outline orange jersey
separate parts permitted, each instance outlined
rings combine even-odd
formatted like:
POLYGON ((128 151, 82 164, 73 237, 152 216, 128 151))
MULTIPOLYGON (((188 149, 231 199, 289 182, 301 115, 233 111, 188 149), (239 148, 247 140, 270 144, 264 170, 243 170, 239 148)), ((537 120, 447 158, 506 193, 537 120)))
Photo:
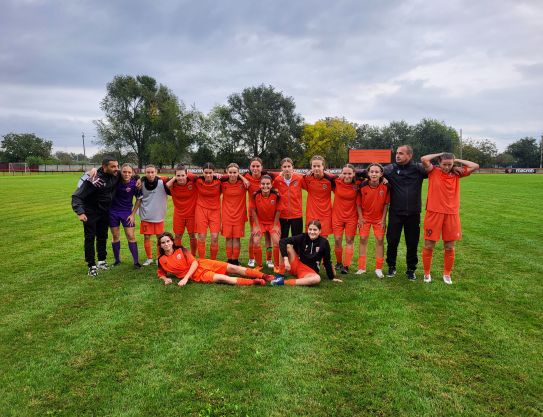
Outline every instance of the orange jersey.
POLYGON ((221 187, 223 195, 222 202, 222 220, 223 224, 235 225, 247 222, 246 191, 245 186, 241 180, 238 180, 233 184, 228 181, 221 182, 221 187))
POLYGON ((279 208, 279 204, 280 198, 278 194, 271 192, 268 197, 263 196, 261 192, 256 192, 251 198, 253 206, 256 210, 257 215, 259 223, 264 224, 273 224, 275 220, 276 213, 279 208))
POLYGON ((197 198, 197 193, 196 184, 189 179, 185 185, 181 185, 176 182, 174 182, 170 189, 174 207, 174 216, 177 216, 181 218, 193 218, 195 214, 195 210, 197 198))
POLYGON ((198 193, 196 205, 199 207, 206 209, 214 208, 218 209, 220 206, 221 182, 217 179, 213 179, 210 183, 206 183, 203 178, 198 178, 196 181, 196 185, 198 193))
POLYGON ((332 191, 332 182, 328 179, 324 177, 319 179, 316 178, 312 175, 304 177, 304 181, 308 194, 306 204, 306 223, 317 218, 322 222, 327 218, 331 219, 332 209, 332 201, 331 197, 332 191))
POLYGON ((300 218, 303 216, 302 209, 302 189, 305 189, 304 176, 298 173, 293 173, 290 182, 288 182, 281 176, 276 177, 273 182, 273 188, 277 189, 281 198, 280 205, 280 217, 284 219, 300 218))
POLYGON ((178 248, 170 255, 163 255, 159 257, 157 273, 158 277, 165 277, 167 273, 171 273, 179 278, 183 278, 186 274, 190 268, 192 263, 195 259, 191 253, 187 249, 178 248))
POLYGON ((334 200, 332 213, 334 221, 338 221, 347 222, 352 220, 356 221, 358 216, 357 213, 357 199, 359 194, 360 184, 358 181, 354 181, 348 184, 339 178, 335 179, 334 200))
POLYGON ((426 210, 429 211, 446 214, 458 214, 460 203, 460 185, 459 181, 461 177, 469 176, 468 168, 464 166, 462 175, 457 175, 453 173, 445 173, 438 167, 434 167, 428 174, 428 190, 426 210))
POLYGON ((381 183, 377 187, 370 186, 368 182, 362 185, 360 191, 361 195, 360 202, 362 209, 362 214, 365 222, 373 223, 377 223, 381 221, 383 217, 383 211, 385 207, 390 201, 390 196, 388 186, 381 183))
MULTIPOLYGON (((253 201, 252 197, 254 193, 260 190, 260 185, 261 177, 256 178, 249 172, 243 174, 244 178, 248 180, 250 184, 248 189, 249 197, 249 210, 255 206, 252 205, 253 201)), ((275 173, 271 173, 263 171, 261 176, 264 175, 269 175, 272 179, 272 184, 274 179, 278 175, 275 173)))

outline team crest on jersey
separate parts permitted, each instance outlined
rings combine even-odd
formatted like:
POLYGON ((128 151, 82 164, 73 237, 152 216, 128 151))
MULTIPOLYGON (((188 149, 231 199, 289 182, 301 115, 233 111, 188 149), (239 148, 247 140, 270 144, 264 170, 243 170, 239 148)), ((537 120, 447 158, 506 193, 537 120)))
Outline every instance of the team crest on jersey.
POLYGON ((326 184, 322 184, 322 187, 325 191, 328 187, 328 185, 326 184))
POLYGON ((291 183, 295 186, 297 186, 298 182, 297 180, 296 180, 291 183))
POLYGON ((176 257, 176 258, 180 260, 182 257, 182 256, 179 252, 176 257))
POLYGON ((432 229, 426 229, 426 236, 429 237, 432 235, 433 231, 432 229))
POLYGON ((379 192, 379 196, 382 197, 384 194, 384 190, 381 189, 379 192))
POLYGON ((275 200, 271 199, 273 200, 270 200, 270 204, 273 205, 275 204, 275 200))
POLYGON ((192 184, 188 184, 187 186, 188 190, 192 190, 193 188, 192 184))
POLYGON ((131 192, 132 188, 130 187, 126 187, 125 191, 128 193, 131 192))

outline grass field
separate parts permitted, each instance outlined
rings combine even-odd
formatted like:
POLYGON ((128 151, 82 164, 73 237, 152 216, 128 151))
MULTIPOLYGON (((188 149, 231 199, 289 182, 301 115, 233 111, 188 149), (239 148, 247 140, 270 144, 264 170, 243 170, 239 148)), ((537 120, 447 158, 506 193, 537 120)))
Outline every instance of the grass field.
MULTIPOLYGON (((456 416, 543 416, 543 313, 543 237, 542 226, 543 176, 475 175, 462 181, 462 213, 464 240, 459 243, 452 287, 437 279, 430 285, 408 282, 404 275, 404 243, 400 245, 398 276, 380 281, 374 276, 347 275, 343 285, 325 281, 317 288, 236 287, 195 284, 183 288, 159 285, 153 269, 132 270, 125 240, 122 253, 127 263, 89 280, 83 258, 83 231, 69 203, 78 175, 61 175, 0 177, 0 274, 0 416, 299 416, 456 416)), ((442 255, 440 244, 434 255, 434 278, 440 278, 442 255)))

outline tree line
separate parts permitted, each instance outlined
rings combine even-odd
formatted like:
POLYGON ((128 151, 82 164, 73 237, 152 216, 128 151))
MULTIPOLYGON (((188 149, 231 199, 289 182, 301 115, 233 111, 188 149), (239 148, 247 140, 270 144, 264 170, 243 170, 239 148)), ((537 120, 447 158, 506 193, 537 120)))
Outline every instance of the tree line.
MULTIPOLYGON (((196 165, 214 161, 219 167, 234 161, 245 167, 249 158, 255 156, 261 157, 266 167, 277 167, 281 159, 288 156, 294 159, 295 164, 305 166, 312 155, 323 155, 330 167, 339 167, 347 163, 349 148, 394 150, 398 146, 406 143, 412 145, 415 155, 424 155, 439 150, 452 152, 464 159, 476 161, 483 167, 508 166, 539 167, 540 147, 535 138, 524 137, 509 145, 505 152, 499 153, 496 144, 489 139, 461 141, 456 129, 439 120, 425 119, 414 125, 401 121, 394 121, 384 126, 353 123, 341 117, 327 117, 312 123, 305 123, 303 118, 296 110, 294 99, 270 86, 262 84, 230 95, 224 104, 215 106, 207 115, 193 107, 188 107, 168 88, 147 75, 137 76, 117 75, 106 86, 107 93, 99 105, 105 116, 94 122, 98 133, 97 143, 104 148, 88 162, 99 162, 104 155, 113 155, 121 161, 134 163, 141 167, 149 163, 161 166, 172 166, 181 162, 196 165)), ((83 155, 63 152, 51 153, 52 143, 33 134, 7 133, 3 138, 0 153, 0 161, 8 162, 47 163, 76 163, 87 162, 83 155)))

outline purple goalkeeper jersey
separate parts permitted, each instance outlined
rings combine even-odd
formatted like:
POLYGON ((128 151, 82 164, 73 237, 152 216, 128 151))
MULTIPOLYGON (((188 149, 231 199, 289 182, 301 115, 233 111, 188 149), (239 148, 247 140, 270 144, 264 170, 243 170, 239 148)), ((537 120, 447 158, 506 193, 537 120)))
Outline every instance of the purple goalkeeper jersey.
POLYGON ((133 207, 132 204, 134 195, 137 198, 141 198, 141 190, 136 189, 136 180, 132 179, 127 183, 123 183, 122 178, 117 185, 116 190, 115 196, 111 205, 110 209, 110 213, 118 214, 131 213, 133 207))

